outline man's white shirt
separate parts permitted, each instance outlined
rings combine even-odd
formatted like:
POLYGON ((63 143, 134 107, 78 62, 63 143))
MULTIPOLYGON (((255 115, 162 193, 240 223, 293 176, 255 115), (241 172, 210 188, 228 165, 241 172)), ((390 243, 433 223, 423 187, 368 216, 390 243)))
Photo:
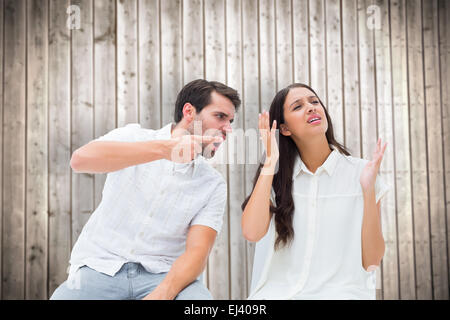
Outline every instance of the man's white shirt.
MULTIPOLYGON (((84 227, 71 253, 69 273, 72 274, 83 265, 112 276, 127 262, 139 262, 148 272, 155 273, 168 272, 174 262, 185 250, 185 244, 188 231, 191 225, 205 225, 220 233, 227 197, 227 189, 225 180, 201 155, 194 160, 183 164, 162 159, 130 167, 107 174, 101 201, 84 227)), ((172 122, 158 130, 144 129, 138 124, 131 124, 113 130, 94 141, 109 141, 132 142, 155 140, 166 140, 171 138, 172 122)))

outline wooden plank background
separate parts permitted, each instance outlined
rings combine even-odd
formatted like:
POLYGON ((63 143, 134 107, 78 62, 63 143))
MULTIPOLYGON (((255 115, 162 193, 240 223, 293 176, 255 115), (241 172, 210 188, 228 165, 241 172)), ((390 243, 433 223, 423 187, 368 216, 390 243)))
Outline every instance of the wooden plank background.
MULTIPOLYGON (((311 84, 326 104, 333 120, 336 138, 345 144, 354 156, 370 158, 378 136, 389 142, 380 173, 392 188, 381 206, 386 252, 379 275, 378 299, 449 299, 450 105, 450 0, 75 0, 0 0, 0 115, 1 129, 0 184, 1 220, 0 290, 2 299, 47 299, 66 277, 70 252, 90 214, 100 202, 105 175, 74 174, 68 166, 72 152, 89 141, 127 123, 138 122, 144 127, 158 129, 172 120, 176 95, 183 85, 196 78, 222 81, 239 90, 243 104, 236 116, 234 130, 257 128, 257 113, 268 108, 275 93, 293 81, 311 84)), ((240 227, 241 203, 251 188, 256 165, 235 163, 216 167, 228 182, 228 202, 222 231, 211 254, 203 279, 216 299, 245 299, 249 294, 254 246, 243 239, 240 227)))

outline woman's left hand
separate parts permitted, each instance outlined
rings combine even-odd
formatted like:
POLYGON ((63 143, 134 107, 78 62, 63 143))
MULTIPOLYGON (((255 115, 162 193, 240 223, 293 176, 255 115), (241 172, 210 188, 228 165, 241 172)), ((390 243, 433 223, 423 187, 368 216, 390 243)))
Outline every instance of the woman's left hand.
POLYGON ((375 185, 376 179, 382 159, 387 145, 385 142, 381 147, 381 138, 378 140, 376 149, 373 154, 373 159, 367 163, 362 172, 360 176, 360 183, 362 187, 363 191, 371 191, 375 189, 375 185))

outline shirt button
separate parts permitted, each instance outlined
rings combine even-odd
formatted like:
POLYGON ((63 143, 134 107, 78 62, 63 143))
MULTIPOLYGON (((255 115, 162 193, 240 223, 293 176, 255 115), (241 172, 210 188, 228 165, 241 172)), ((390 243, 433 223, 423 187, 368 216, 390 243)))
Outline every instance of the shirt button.
POLYGON ((135 252, 134 248, 133 250, 130 251, 131 254, 134 254, 135 252))
POLYGON ((144 233, 145 232, 140 232, 139 236, 142 237, 143 237, 144 233))

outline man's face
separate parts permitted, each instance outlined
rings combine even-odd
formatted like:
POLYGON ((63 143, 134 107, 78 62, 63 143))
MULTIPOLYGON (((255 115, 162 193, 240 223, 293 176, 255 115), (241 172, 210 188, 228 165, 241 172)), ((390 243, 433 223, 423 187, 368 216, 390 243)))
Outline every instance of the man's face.
MULTIPOLYGON (((221 136, 225 140, 228 133, 232 132, 231 123, 233 122, 235 114, 235 108, 231 100, 220 94, 214 91, 211 94, 211 99, 210 103, 202 109, 200 113, 195 113, 194 121, 190 123, 188 131, 192 134, 200 134, 206 136, 221 136)), ((203 145, 203 155, 207 158, 213 157, 220 144, 203 145)))

